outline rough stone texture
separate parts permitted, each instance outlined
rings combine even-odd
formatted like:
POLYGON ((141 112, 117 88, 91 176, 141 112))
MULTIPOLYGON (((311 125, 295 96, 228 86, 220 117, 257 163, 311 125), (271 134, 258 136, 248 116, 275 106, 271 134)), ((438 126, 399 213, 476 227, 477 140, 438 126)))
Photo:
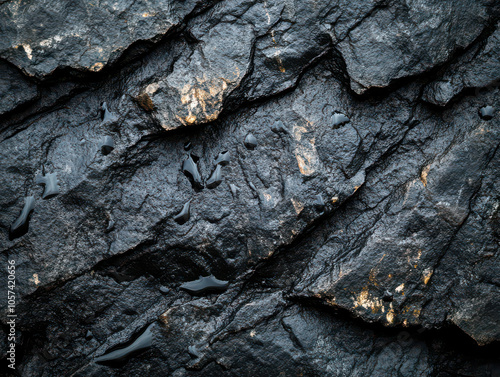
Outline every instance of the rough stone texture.
MULTIPOLYGON (((17 370, 21 376, 416 376, 499 376, 500 304, 500 173, 500 110, 498 14, 498 1, 330 1, 199 2, 177 1, 98 3, 53 1, 25 2, 6 1, 0 4, 0 65, 0 164, 0 263, 16 260, 17 330, 17 370), (152 322, 153 347, 115 365, 99 365, 93 359, 131 340, 152 322), (196 296, 180 289, 181 284, 208 275, 231 282, 227 291, 196 296), (26 196, 36 197, 28 233, 9 242, 9 227, 19 214, 26 196), (60 194, 44 201, 35 176, 56 173, 60 194), (196 163, 205 187, 193 187, 181 168, 190 154, 196 163), (229 164, 219 166, 223 183, 206 186, 223 151, 229 154, 229 164), (496 108, 492 120, 482 120, 477 111, 486 104, 496 108), (190 219, 181 225, 174 219, 190 201, 190 219), (104 136, 112 137, 115 149, 103 156, 101 147, 104 136), (334 124, 333 114, 344 114, 350 121, 334 124), (249 133, 257 140, 254 149, 244 145, 249 133), (101 108, 104 101, 111 114, 104 123, 101 108)), ((3 314, 0 349, 5 356, 7 317, 3 314)), ((7 301, 0 306, 6 315, 7 301)))
POLYGON ((500 86, 500 30, 496 24, 496 29, 488 38, 486 42, 478 43, 465 54, 460 56, 457 61, 446 68, 439 79, 431 83, 424 88, 423 98, 427 101, 434 104, 442 106, 447 104, 451 99, 466 88, 473 88, 477 91, 490 87, 496 87, 500 86))
POLYGON ((35 84, 31 82, 20 73, 13 67, 5 62, 0 62, 0 115, 12 110, 21 105, 36 98, 37 94, 37 89, 35 84))
POLYGON ((207 2, 191 0, 181 1, 147 0, 109 1, 100 1, 96 3, 80 0, 34 2, 33 1, 7 1, 0 5, 0 29, 3 37, 0 43, 0 56, 19 67, 31 76, 41 77, 49 75, 57 69, 70 68, 80 70, 97 72, 116 59, 135 42, 140 41, 156 40, 183 21, 186 16, 202 4, 211 4, 207 2))
POLYGON ((445 62, 457 49, 466 47, 478 37, 487 23, 491 1, 482 1, 472 2, 465 0, 446 2, 438 0, 410 0, 406 1, 383 2, 362 22, 349 32, 338 46, 345 59, 353 90, 360 94, 373 87, 385 87, 394 80, 424 72, 435 66, 445 62))

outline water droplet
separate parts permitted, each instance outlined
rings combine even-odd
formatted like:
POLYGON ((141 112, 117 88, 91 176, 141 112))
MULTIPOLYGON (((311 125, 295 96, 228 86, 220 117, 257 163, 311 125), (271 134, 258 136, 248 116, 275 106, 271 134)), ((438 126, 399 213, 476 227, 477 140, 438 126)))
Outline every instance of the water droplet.
POLYGON ((59 194, 59 189, 57 177, 57 173, 52 173, 44 176, 40 175, 40 174, 36 176, 36 183, 40 185, 44 185, 45 187, 42 196, 43 199, 48 199, 53 197, 59 194))
POLYGON ((189 141, 187 141, 184 145, 184 149, 185 151, 189 151, 192 147, 192 143, 189 141))
POLYGON ((101 151, 103 155, 107 155, 113 151, 114 149, 114 142, 112 136, 105 136, 102 141, 101 146, 101 151))
POLYGON ((105 229, 105 233, 108 233, 112 231, 113 229, 114 231, 115 226, 115 222, 113 220, 109 220, 107 228, 105 229))
POLYGON ((244 145, 245 145, 247 149, 253 150, 258 144, 257 139, 252 135, 254 134, 249 133, 246 137, 244 141, 244 145))
POLYGON ((235 198, 239 189, 236 185, 232 184, 229 184, 230 188, 233 198, 235 198))
POLYGON ((187 159, 183 162, 183 171, 186 176, 187 176, 191 183, 194 188, 201 189, 203 188, 202 179, 202 178, 199 172, 198 167, 193 157, 195 157, 190 154, 187 159))
POLYGON ((106 124, 107 125, 115 123, 118 119, 118 117, 108 109, 107 104, 106 102, 103 102, 102 106, 101 106, 103 114, 102 117, 102 124, 106 124))
POLYGON ((162 294, 168 294, 170 291, 170 289, 164 286, 160 286, 159 289, 162 294))
POLYGON ((316 208, 321 211, 323 211, 325 206, 325 203, 321 195, 319 194, 317 194, 315 199, 313 203, 316 208))
POLYGON ((41 349, 40 352, 44 359, 45 358, 47 360, 53 360, 57 358, 58 356, 54 350, 45 349, 41 349))
POLYGON ((123 314, 128 315, 137 315, 138 313, 135 309, 128 307, 130 308, 126 308, 123 310, 123 314))
POLYGON ((217 187, 222 181, 221 165, 217 165, 214 171, 206 183, 207 188, 212 189, 217 187))
POLYGON ((197 348, 195 345, 192 345, 188 347, 188 351, 189 355, 193 357, 193 358, 197 358, 201 357, 201 353, 197 348))
POLYGON ((200 295, 200 294, 212 291, 223 291, 227 289, 229 285, 229 281, 223 281, 216 278, 212 275, 206 277, 201 277, 197 280, 187 282, 181 285, 180 288, 185 290, 189 293, 193 295, 200 295))
POLYGON ((220 152, 215 162, 216 165, 226 166, 229 164, 230 160, 230 155, 228 151, 222 151, 224 152, 220 152))
POLYGON ((383 295, 383 301, 388 302, 392 302, 393 300, 393 296, 390 292, 386 290, 383 295))
POLYGON ((182 225, 188 221, 189 221, 190 217, 190 204, 191 200, 184 204, 184 205, 180 213, 175 216, 174 217, 174 222, 175 220, 178 224, 182 225))
POLYGON ((332 122, 334 127, 336 127, 340 126, 349 122, 350 120, 348 117, 343 114, 339 113, 335 113, 332 117, 332 122))
POLYGON ((33 196, 25 197, 25 203, 23 208, 19 216, 12 224, 9 230, 9 241, 14 239, 22 236, 28 232, 29 226, 30 217, 35 205, 35 200, 33 196))
POLYGON ((494 114, 494 109, 493 107, 488 105, 489 106, 485 106, 480 109, 480 117, 485 120, 490 120, 493 118, 494 114))
POLYGON ((288 133, 288 131, 284 125, 282 121, 278 121, 274 123, 274 124, 271 128, 272 131, 276 133, 288 133))
POLYGON ((114 350, 98 357, 94 359, 96 363, 105 364, 121 363, 139 352, 151 347, 153 342, 153 334, 151 330, 154 324, 150 324, 140 336, 128 346, 114 350))

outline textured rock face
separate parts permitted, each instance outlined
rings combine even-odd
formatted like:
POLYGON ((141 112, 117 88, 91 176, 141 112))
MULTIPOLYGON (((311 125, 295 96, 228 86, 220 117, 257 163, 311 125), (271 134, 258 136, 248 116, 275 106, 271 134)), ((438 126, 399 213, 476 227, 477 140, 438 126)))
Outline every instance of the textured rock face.
POLYGON ((94 4, 87 1, 77 0, 63 1, 32 2, 28 1, 7 1, 0 5, 0 29, 3 37, 0 46, 0 56, 17 66, 31 76, 44 77, 59 69, 72 68, 80 70, 97 72, 101 70, 110 62, 116 59, 135 42, 157 39, 182 22, 186 16, 202 4, 211 2, 198 2, 193 0, 170 2, 161 0, 147 1, 100 1, 94 4))
MULTIPOLYGON (((247 376, 450 375, 499 376, 500 304, 500 190, 500 118, 499 3, 494 1, 374 1, 183 2, 1 2, 0 7, 0 146, 0 240, 2 265, 15 260, 17 376, 247 376), (11 227, 21 215, 28 232, 13 232, 11 227), (21 213, 28 197, 34 211, 21 213), (479 110, 492 105, 486 116, 479 110)), ((0 348, 6 355, 7 303, 4 299, 0 348)))
POLYGON ((481 88, 496 87, 500 86, 500 64, 499 60, 500 52, 500 30, 496 24, 496 30, 489 36, 487 40, 475 46, 457 59, 458 60, 445 68, 439 78, 426 86, 424 90, 423 98, 429 102, 438 105, 445 105, 455 96, 463 90, 467 88, 471 88, 477 91, 481 88))

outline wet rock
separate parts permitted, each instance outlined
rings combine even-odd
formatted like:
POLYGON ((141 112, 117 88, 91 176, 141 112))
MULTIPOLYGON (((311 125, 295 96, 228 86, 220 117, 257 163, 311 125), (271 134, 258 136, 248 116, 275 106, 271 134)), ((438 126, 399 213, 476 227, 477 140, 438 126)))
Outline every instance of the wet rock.
POLYGON ((38 93, 36 85, 23 76, 19 71, 10 65, 4 62, 0 62, 0 114, 10 111, 23 104, 35 99, 38 93))
POLYGON ((360 94, 370 88, 387 86, 396 79, 424 72, 435 66, 443 63, 451 57, 454 52, 471 44, 481 33, 486 26, 487 2, 477 2, 473 3, 463 0, 454 3, 440 2, 432 0, 405 4, 397 4, 387 7, 380 6, 363 22, 351 31, 347 37, 339 43, 338 47, 345 60, 347 69, 351 82, 351 89, 360 94))
POLYGON ((197 27, 190 31, 204 42, 188 57, 182 57, 176 62, 172 73, 166 77, 150 84, 143 88, 143 92, 149 95, 156 110, 152 113, 162 127, 168 130, 180 127, 206 123, 217 119, 223 108, 224 101, 235 88, 239 86, 250 64, 250 55, 254 36, 251 24, 242 20, 236 23, 225 23, 215 24, 209 31, 204 27, 197 27))
POLYGON ((483 41, 477 43, 468 50, 465 54, 460 56, 445 70, 441 73, 437 79, 426 86, 423 92, 423 99, 429 102, 437 105, 444 106, 465 89, 470 88, 474 89, 475 94, 479 94, 481 91, 494 90, 500 86, 500 30, 497 25, 495 31, 489 36, 485 46, 483 41))
MULTIPOLYGON (((0 112, 5 111, 0 127, 0 228, 0 248, 3 261, 16 260, 16 310, 20 319, 17 366, 26 376, 160 376, 399 375, 494 375, 498 369, 499 203, 498 116, 482 121, 480 109, 498 104, 498 3, 487 1, 413 1, 402 3, 372 1, 282 2, 201 1, 100 3, 99 9, 87 9, 79 3, 53 2, 49 8, 44 0, 36 4, 0 1, 1 57, 8 68, 0 74, 0 112), (39 171, 56 172, 63 189, 56 200, 38 201, 28 234, 9 243, 9 228, 20 215, 19 195, 34 189, 32 176, 39 171), (129 356, 126 351, 150 322, 155 346, 129 356), (207 270, 228 281, 216 280, 215 294, 207 296, 210 277, 168 290, 207 270), (103 158, 99 149, 103 134, 120 141, 111 158, 103 158), (185 220, 186 197, 196 201, 196 214, 182 227, 174 221, 185 220), (259 136, 253 151, 248 151, 245 140, 250 134, 259 136), (348 111, 356 120, 348 123, 340 111, 348 111), (103 99, 111 105, 96 115, 103 99), (218 189, 201 190, 204 184, 218 189)), ((2 320, 0 350, 7 351, 6 318, 2 320)), ((5 299, 0 310, 9 310, 5 299)))
POLYGON ((154 40, 177 25, 198 5, 196 1, 180 2, 173 6, 167 1, 157 1, 153 3, 128 1, 117 4, 107 1, 101 3, 99 7, 88 7, 86 3, 81 1, 63 1, 58 2, 58 7, 47 11, 47 4, 41 2, 31 6, 27 4, 14 4, 7 2, 0 3, 0 26, 5 31, 3 42, 0 49, 0 55, 31 75, 41 77, 52 73, 61 66, 92 72, 101 71, 108 63, 116 60, 124 50, 138 40, 154 40))

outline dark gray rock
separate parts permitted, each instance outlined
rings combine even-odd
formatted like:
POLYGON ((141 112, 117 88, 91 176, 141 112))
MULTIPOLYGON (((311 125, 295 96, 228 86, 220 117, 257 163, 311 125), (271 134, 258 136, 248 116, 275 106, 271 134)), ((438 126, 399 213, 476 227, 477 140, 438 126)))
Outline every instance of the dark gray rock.
MULTIPOLYGON (((500 89, 493 84, 498 78, 498 3, 486 1, 334 2, 201 2, 197 1, 101 3, 99 7, 64 2, 2 3, 0 54, 6 61, 0 100, 0 112, 6 112, 0 128, 0 263, 16 260, 18 373, 28 376, 248 376, 453 375, 494 376, 499 373, 500 179, 500 117, 480 113, 487 106, 498 108, 500 89), (36 177, 50 171, 58 180, 44 176, 45 190, 56 187, 58 194, 49 200, 37 200, 27 233, 9 240, 9 228, 19 216, 23 198, 42 196, 36 177), (100 148, 105 139, 114 152, 104 156, 100 148), (36 86, 23 74, 36 77, 36 86), (121 362, 106 363, 110 357, 121 362)), ((4 314, 0 348, 5 356, 7 320, 4 314)), ((5 299, 0 307, 6 313, 5 299)))
POLYGON ((461 56, 442 73, 439 78, 428 85, 424 88, 423 97, 426 101, 437 105, 444 106, 459 93, 468 88, 473 88, 477 92, 488 89, 493 90, 500 86, 500 30, 497 25, 495 31, 488 38, 486 42, 478 43, 465 54, 461 56))
POLYGON ((10 65, 4 62, 0 62, 0 114, 10 111, 21 105, 33 100, 37 97, 38 92, 35 84, 34 84, 27 79, 16 69, 10 65))
POLYGON ((462 0, 451 3, 437 0, 397 2, 389 6, 382 2, 365 20, 354 27, 338 46, 345 60, 352 88, 355 92, 360 94, 373 87, 385 87, 396 79, 419 74, 447 61, 457 49, 464 48, 471 44, 483 31, 487 25, 492 2, 486 1, 471 2, 462 0))
MULTIPOLYGON (((418 126, 408 134, 400 147, 407 150, 402 156, 407 165, 403 170, 398 162, 389 163, 376 179, 377 183, 371 190, 370 175, 360 195, 362 205, 354 204, 331 218, 339 234, 323 244, 308 265, 308 272, 301 276, 296 288, 300 297, 320 297, 332 305, 346 308, 369 321, 381 321, 389 325, 399 323, 405 326, 418 324, 428 327, 441 327, 447 320, 455 323, 482 345, 499 338, 499 329, 494 323, 496 315, 488 314, 490 309, 498 306, 496 289, 475 279, 483 263, 490 264, 486 259, 473 262, 484 245, 478 246, 463 233, 470 234, 469 226, 477 227, 480 222, 473 213, 485 211, 476 205, 484 186, 486 176, 497 181, 498 175, 493 172, 498 141, 495 129, 485 129, 472 110, 475 106, 469 102, 470 115, 465 119, 459 119, 450 114, 449 121, 459 125, 461 131, 454 127, 447 131, 459 134, 469 127, 470 131, 463 134, 461 143, 448 147, 440 137, 431 143, 442 149, 437 160, 431 161, 415 156, 411 162, 403 156, 411 151, 409 144, 417 145, 419 140, 428 132, 418 126), (370 204, 370 200, 363 199, 363 191, 378 190, 385 193, 381 202, 370 204), (400 181, 393 186, 392 179, 395 169, 401 179, 406 175, 405 184, 400 181), (385 290, 394 292, 394 301, 388 302, 383 300, 385 290), (358 256, 355 260, 343 252, 347 244, 358 256), (372 229, 364 234, 355 231, 353 235, 344 226, 350 223, 349 229, 372 229), (464 292, 472 288, 476 292, 466 300, 464 292), (408 170, 413 163, 418 166, 412 175, 408 170)), ((495 248, 490 228, 486 227, 480 238, 495 248)))
POLYGON ((150 40, 154 41, 182 22, 184 18, 198 6, 210 3, 192 0, 174 1, 157 0, 152 2, 144 1, 123 1, 117 2, 107 1, 101 2, 97 5, 85 1, 59 1, 53 4, 38 2, 34 4, 7 2, 0 4, 0 28, 3 32, 3 37, 0 43, 0 56, 14 64, 31 76, 42 77, 52 73, 56 70, 68 67, 80 70, 99 72, 109 63, 119 58, 121 54, 135 42, 150 40))
POLYGON ((143 90, 143 94, 148 95, 151 99, 153 106, 157 109, 153 114, 164 129, 169 130, 176 128, 180 125, 191 125, 209 122, 217 119, 223 108, 223 104, 229 93, 239 85, 250 66, 250 60, 253 38, 252 27, 250 23, 242 21, 234 22, 229 21, 217 24, 210 28, 202 24, 198 27, 194 27, 191 31, 200 41, 200 47, 195 49, 193 53, 176 61, 173 70, 170 74, 156 82, 147 85, 143 90))

